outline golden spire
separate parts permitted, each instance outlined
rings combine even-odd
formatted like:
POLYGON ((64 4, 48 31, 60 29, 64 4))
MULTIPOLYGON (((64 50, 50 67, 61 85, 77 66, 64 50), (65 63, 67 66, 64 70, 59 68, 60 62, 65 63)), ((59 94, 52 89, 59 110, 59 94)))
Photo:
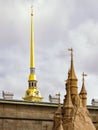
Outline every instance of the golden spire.
POLYGON ((28 81, 29 85, 29 87, 26 91, 25 96, 22 98, 25 100, 34 101, 37 102, 35 101, 39 102, 43 100, 41 99, 43 99, 37 86, 37 82, 35 72, 35 68, 34 53, 34 32, 33 17, 33 5, 31 8, 31 28, 30 43, 30 72, 28 81))
POLYGON ((30 40, 31 38, 30 43, 30 68, 35 68, 34 55, 34 31, 33 18, 33 14, 34 16, 33 11, 33 6, 31 6, 31 33, 30 40))
POLYGON ((34 15, 33 10, 33 6, 31 6, 31 30, 30 43, 30 70, 29 81, 32 80, 36 80, 35 70, 35 66, 34 53, 34 29, 33 16, 34 15))

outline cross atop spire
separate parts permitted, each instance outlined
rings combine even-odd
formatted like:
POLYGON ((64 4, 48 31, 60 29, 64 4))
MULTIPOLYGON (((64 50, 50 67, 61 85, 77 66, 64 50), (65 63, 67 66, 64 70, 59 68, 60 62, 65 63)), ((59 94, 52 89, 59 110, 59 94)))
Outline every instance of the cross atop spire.
POLYGON ((88 75, 83 72, 82 76, 83 78, 82 79, 84 83, 84 77, 88 75))
POLYGON ((73 48, 70 48, 67 50, 71 52, 71 60, 73 56, 73 48))

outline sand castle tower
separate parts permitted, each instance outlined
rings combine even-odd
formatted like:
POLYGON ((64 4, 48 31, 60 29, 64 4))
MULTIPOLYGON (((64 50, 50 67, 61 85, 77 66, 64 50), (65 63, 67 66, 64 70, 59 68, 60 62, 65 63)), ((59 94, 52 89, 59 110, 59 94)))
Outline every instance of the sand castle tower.
POLYGON ((71 63, 70 68, 68 72, 68 77, 65 84, 66 93, 65 96, 63 106, 61 110, 59 109, 60 110, 59 113, 61 113, 61 117, 59 121, 58 122, 56 115, 55 117, 54 124, 53 128, 55 128, 52 130, 56 130, 59 129, 60 125, 60 121, 63 128, 61 127, 63 130, 96 130, 93 124, 88 110, 87 109, 86 105, 87 99, 87 93, 84 82, 84 77, 87 75, 84 73, 81 75, 83 76, 82 87, 80 92, 78 95, 78 90, 77 81, 78 81, 76 76, 74 68, 73 54, 73 50, 72 48, 68 50, 71 52, 71 63), (55 127, 56 124, 59 124, 57 128, 57 126, 55 127))

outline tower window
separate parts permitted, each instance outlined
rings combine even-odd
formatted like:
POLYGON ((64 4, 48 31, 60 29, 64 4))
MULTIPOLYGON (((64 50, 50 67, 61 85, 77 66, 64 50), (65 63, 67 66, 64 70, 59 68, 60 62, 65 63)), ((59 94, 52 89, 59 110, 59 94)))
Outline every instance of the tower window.
POLYGON ((29 82, 29 88, 32 87, 36 87, 36 82, 29 82))
POLYGON ((32 81, 32 86, 34 86, 34 83, 32 81))
POLYGON ((30 87, 30 81, 29 83, 29 89, 30 87))

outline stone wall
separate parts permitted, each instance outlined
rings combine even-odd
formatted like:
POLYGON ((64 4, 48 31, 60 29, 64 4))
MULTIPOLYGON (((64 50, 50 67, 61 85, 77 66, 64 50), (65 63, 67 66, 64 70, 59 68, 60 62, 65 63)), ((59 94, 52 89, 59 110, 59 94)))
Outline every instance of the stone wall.
POLYGON ((88 109, 90 113, 91 118, 96 128, 96 130, 98 130, 98 106, 87 106, 88 109))
MULTIPOLYGON (((1 99, 0 102, 0 130, 46 130, 46 126, 47 126, 47 130, 52 130, 53 122, 53 120, 54 114, 56 110, 58 105, 57 104, 49 103, 37 103, 33 102, 19 101, 12 100, 10 101, 1 99)), ((88 106, 88 109, 91 115, 92 120, 97 129, 98 130, 98 107, 90 106, 88 106)))

